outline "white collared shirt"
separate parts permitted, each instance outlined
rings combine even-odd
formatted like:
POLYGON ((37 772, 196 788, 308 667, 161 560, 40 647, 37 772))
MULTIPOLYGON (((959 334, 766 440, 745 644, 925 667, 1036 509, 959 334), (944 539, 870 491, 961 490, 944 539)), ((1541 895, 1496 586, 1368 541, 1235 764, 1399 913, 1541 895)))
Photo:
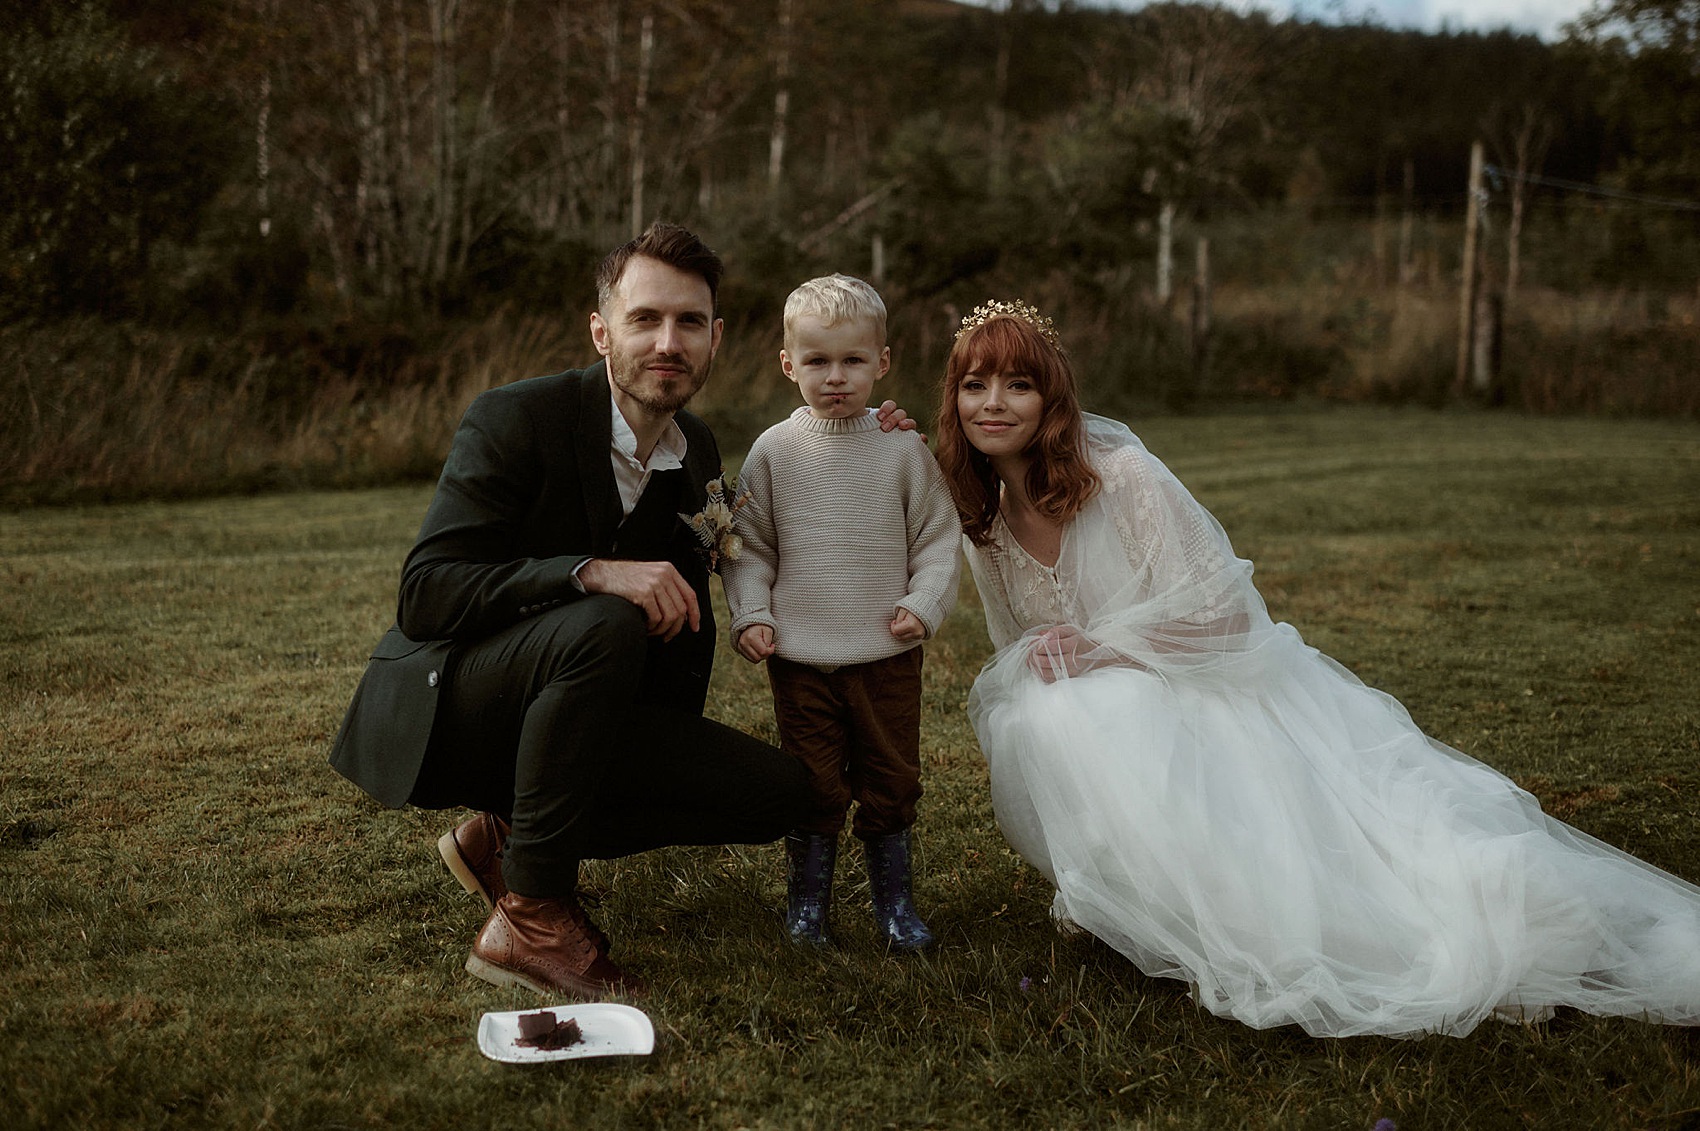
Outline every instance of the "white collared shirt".
POLYGON ((637 459, 637 438, 616 404, 611 404, 612 421, 611 462, 622 505, 623 515, 630 516, 653 473, 682 467, 687 448, 686 436, 672 419, 652 450, 646 464, 637 459))
MULTIPOLYGON (((688 441, 676 422, 671 420, 652 450, 647 464, 639 461, 636 455, 637 441, 635 434, 616 405, 611 404, 611 431, 610 460, 622 507, 623 517, 630 516, 654 472, 682 467, 688 441)), ((578 575, 590 558, 574 569, 571 580, 574 587, 582 592, 586 591, 578 575)))

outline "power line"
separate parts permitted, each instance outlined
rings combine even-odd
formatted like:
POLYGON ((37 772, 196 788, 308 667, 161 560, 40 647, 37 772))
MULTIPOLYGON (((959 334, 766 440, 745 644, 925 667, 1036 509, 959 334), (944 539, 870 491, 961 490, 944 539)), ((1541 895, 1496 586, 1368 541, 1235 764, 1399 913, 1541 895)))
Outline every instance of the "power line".
POLYGON ((1689 211, 1700 211, 1700 202, 1653 196, 1625 191, 1601 185, 1578 182, 1526 173, 1521 174, 1492 165, 1484 167, 1484 172, 1495 179, 1504 178, 1544 186, 1669 209, 1689 211))

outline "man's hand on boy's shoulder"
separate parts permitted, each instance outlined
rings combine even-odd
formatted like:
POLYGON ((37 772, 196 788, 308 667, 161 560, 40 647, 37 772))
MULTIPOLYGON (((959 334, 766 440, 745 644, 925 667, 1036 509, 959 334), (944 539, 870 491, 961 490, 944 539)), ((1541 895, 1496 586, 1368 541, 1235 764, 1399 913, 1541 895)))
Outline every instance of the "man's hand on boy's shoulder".
MULTIPOLYGON (((883 432, 896 430, 917 431, 919 426, 917 422, 908 416, 907 412, 891 400, 885 400, 875 412, 883 432)), ((926 443, 927 438, 925 434, 920 434, 920 439, 926 443)))
POLYGON ((736 643, 736 647, 740 654, 753 663, 762 663, 774 653, 774 634, 771 626, 760 624, 748 626, 739 633, 736 643))

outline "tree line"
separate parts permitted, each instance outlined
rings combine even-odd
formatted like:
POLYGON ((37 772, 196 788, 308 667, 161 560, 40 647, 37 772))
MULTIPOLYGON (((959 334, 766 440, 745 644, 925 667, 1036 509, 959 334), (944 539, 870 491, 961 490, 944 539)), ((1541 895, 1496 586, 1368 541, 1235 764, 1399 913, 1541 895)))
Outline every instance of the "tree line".
POLYGON ((740 266, 726 302, 759 315, 806 273, 837 267, 871 276, 900 298, 978 293, 988 278, 1064 274, 1085 289, 1126 286, 1131 264, 1161 261, 1176 225, 1277 205, 1367 214, 1390 199, 1441 214, 1462 209, 1470 141, 1485 137, 1497 166, 1537 177, 1692 202, 1700 196, 1700 11, 1692 0, 1602 0, 1557 44, 1506 31, 1430 33, 1272 17, 1210 4, 1155 3, 1134 11, 1012 0, 988 8, 938 0, 144 0, 3 0, 1 16, 0 316, 13 321, 73 316, 228 323, 284 313, 413 318, 473 314, 499 303, 554 310, 605 249, 660 215, 700 227, 740 266))

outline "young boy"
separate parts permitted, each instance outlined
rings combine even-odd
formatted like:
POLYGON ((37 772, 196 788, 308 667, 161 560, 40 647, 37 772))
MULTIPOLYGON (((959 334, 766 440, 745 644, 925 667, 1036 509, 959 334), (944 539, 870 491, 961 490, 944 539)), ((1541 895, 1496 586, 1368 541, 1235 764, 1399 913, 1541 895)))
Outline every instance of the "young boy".
POLYGON ((885 307, 875 289, 859 279, 834 274, 805 282, 786 301, 781 368, 798 386, 807 405, 765 432, 752 446, 737 482, 750 499, 736 514, 744 552, 722 570, 735 646, 750 662, 767 662, 781 747, 808 766, 817 805, 811 817, 785 838, 788 860, 788 931, 797 941, 828 943, 826 929, 838 840, 853 799, 857 804, 853 833, 864 842, 876 920, 891 947, 919 950, 933 939, 911 902, 911 830, 920 793, 919 739, 922 641, 932 635, 955 604, 960 560, 960 524, 947 485, 924 441, 908 432, 882 432, 867 405, 874 385, 890 369, 885 307))

